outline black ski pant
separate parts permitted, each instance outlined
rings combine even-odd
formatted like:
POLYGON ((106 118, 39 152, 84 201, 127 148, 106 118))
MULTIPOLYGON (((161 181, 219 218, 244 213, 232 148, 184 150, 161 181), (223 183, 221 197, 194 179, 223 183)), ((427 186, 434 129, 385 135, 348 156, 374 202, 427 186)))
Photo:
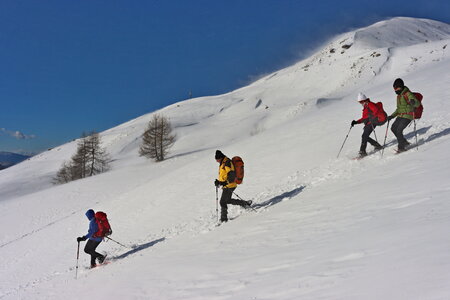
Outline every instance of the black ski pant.
POLYGON ((247 202, 242 200, 234 199, 232 199, 232 195, 235 188, 224 188, 222 192, 221 199, 220 198, 221 214, 221 221, 226 221, 228 220, 227 215, 227 204, 246 206, 247 202))
POLYGON ((377 147, 381 147, 381 145, 375 140, 371 138, 370 137, 371 132, 372 133, 374 129, 377 125, 373 125, 372 123, 369 123, 364 126, 361 143, 360 150, 360 151, 364 152, 366 151, 367 143, 369 142, 372 146, 377 147))
POLYGON ((95 266, 96 264, 96 259, 99 258, 103 257, 103 255, 95 251, 98 246, 101 242, 102 241, 96 242, 98 241, 91 240, 89 239, 86 244, 84 250, 84 252, 90 255, 91 255, 91 266, 95 266))
POLYGON ((403 134, 404 129, 410 124, 411 120, 406 118, 398 117, 397 117, 391 127, 391 131, 393 132, 396 137, 398 142, 398 146, 399 150, 404 150, 407 145, 409 144, 407 140, 405 138, 403 134))

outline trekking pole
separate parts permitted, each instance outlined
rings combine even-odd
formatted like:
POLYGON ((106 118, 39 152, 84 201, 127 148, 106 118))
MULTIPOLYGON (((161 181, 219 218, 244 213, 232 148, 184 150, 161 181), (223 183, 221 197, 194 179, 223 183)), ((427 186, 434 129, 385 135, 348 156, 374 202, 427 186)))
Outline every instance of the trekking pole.
POLYGON ((378 144, 377 136, 376 135, 375 128, 372 122, 371 123, 371 124, 374 135, 376 141, 378 144))
POLYGON ((216 186, 216 216, 219 223, 219 219, 218 204, 218 186, 216 186))
MULTIPOLYGON (((376 135, 375 128, 372 122, 371 121, 372 130, 374 134, 375 140, 377 143, 378 145, 379 143, 376 135)), ((381 158, 383 154, 381 152, 381 158)))
POLYGON ((414 129, 416 143, 416 147, 418 151, 418 141, 416 128, 415 115, 413 111, 413 115, 414 129))
MULTIPOLYGON (((247 202, 247 201, 243 199, 237 194, 233 191, 233 194, 239 198, 241 200, 247 202)), ((256 211, 256 209, 250 206, 248 207, 254 211, 256 211)))
POLYGON ((239 198, 240 200, 245 201, 244 199, 243 199, 237 194, 233 191, 233 194, 239 198))
POLYGON ((80 243, 78 240, 77 254, 76 269, 76 274, 75 279, 77 279, 78 268, 79 256, 80 243))
POLYGON ((388 119, 386 130, 384 141, 383 146, 382 152, 381 153, 381 157, 383 157, 384 151, 386 144, 387 137, 389 126, 390 119, 389 121, 388 119))
POLYGON ((339 156, 343 148, 346 141, 351 130, 353 126, 350 126, 350 128, 345 138, 343 143, 337 156, 338 159, 339 157, 339 156))
POLYGON ((122 246, 122 247, 129 248, 131 247, 128 247, 122 244, 107 236, 104 237, 106 238, 122 246))

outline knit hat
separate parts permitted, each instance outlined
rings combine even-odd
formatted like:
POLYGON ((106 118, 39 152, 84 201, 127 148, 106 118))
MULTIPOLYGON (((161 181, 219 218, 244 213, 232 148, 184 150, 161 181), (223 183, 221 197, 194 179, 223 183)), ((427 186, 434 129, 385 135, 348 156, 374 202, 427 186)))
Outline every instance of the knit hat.
POLYGON ((368 96, 367 98, 366 95, 360 92, 359 92, 357 100, 358 102, 368 100, 368 96))
POLYGON ((399 88, 404 88, 404 83, 402 79, 401 78, 397 78, 394 82, 393 85, 394 89, 399 88))
POLYGON ((221 159, 225 157, 225 156, 220 150, 216 150, 215 157, 216 161, 217 159, 221 159))

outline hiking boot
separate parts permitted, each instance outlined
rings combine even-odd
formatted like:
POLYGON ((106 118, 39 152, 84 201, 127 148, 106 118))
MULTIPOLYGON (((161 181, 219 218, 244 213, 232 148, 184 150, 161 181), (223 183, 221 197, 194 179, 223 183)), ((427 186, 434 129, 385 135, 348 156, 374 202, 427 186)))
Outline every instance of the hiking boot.
POLYGON ((359 151, 359 158, 363 158, 363 157, 367 156, 367 152, 365 151, 359 151))
POLYGON ((407 147, 411 144, 408 142, 404 143, 402 143, 398 145, 398 149, 397 151, 399 152, 403 152, 407 150, 407 147))
POLYGON ((405 147, 398 147, 397 152, 398 153, 405 152, 406 151, 405 147))
POLYGON ((221 218, 220 221, 220 223, 225 223, 229 220, 226 218, 221 218))
POLYGON ((374 148, 375 151, 378 151, 383 149, 383 146, 382 146, 378 144, 379 145, 375 145, 374 148))
POLYGON ((97 265, 95 264, 91 264, 90 268, 92 269, 97 267, 97 265))
POLYGON ((105 260, 107 255, 102 255, 102 256, 97 258, 97 259, 100 264, 104 264, 103 263, 105 260))

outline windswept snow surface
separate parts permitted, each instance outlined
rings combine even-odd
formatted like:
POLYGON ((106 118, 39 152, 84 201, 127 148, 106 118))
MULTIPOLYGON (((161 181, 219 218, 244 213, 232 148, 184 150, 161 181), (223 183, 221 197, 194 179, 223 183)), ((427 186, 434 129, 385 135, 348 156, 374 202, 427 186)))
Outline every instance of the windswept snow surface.
MULTIPOLYGON (((394 18, 337 37, 311 57, 261 79, 246 87, 227 94, 183 101, 157 111, 171 118, 178 138, 167 161, 155 163, 138 156, 140 137, 153 114, 148 114, 102 133, 103 142, 113 159, 113 169, 108 173, 54 187, 50 181, 64 160, 69 160, 76 147, 76 141, 53 149, 0 173, 0 299, 287 299, 450 299, 450 162, 450 25, 425 19, 394 18), (389 131, 383 158, 379 152, 359 161, 352 160, 359 148, 362 126, 354 126, 340 156, 336 157, 353 120, 361 116, 361 107, 356 101, 357 92, 363 92, 375 102, 382 101, 388 114, 396 110, 392 82, 397 77, 403 78, 407 86, 424 94, 424 117, 416 123, 419 147, 399 155, 393 154, 397 142, 389 131), (238 196, 255 201, 256 211, 246 211, 235 206, 229 209, 230 222, 216 228, 216 191, 213 184, 218 166, 213 158, 217 148, 229 156, 240 155, 246 163, 245 183, 236 190, 238 196), (107 253, 112 263, 93 270, 86 269, 90 262, 81 242, 78 276, 75 280, 77 246, 76 237, 87 233, 88 222, 83 213, 90 208, 107 212, 113 228, 112 238, 124 245, 110 241, 100 244, 98 251, 107 253)), ((404 132, 412 143, 416 139, 411 125, 404 132)), ((378 140, 384 140, 386 125, 376 130, 378 140)))

